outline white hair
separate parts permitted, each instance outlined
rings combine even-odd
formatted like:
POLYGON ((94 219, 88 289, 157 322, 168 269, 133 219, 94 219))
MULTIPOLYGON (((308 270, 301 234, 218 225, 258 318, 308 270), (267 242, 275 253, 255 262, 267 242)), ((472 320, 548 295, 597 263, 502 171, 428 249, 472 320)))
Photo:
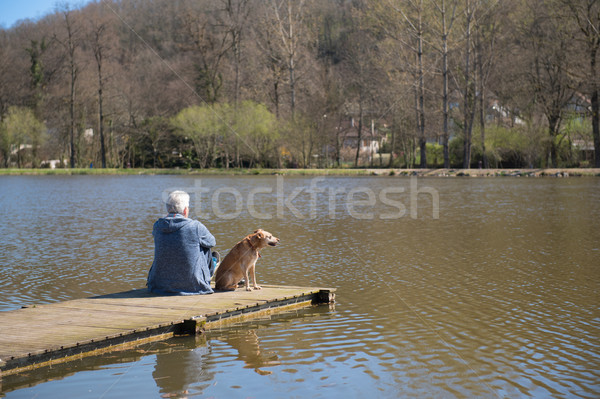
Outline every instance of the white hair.
POLYGON ((189 194, 183 191, 178 190, 170 193, 167 199, 166 203, 167 213, 176 213, 183 214, 185 209, 185 208, 189 208, 189 204, 190 198, 189 194))

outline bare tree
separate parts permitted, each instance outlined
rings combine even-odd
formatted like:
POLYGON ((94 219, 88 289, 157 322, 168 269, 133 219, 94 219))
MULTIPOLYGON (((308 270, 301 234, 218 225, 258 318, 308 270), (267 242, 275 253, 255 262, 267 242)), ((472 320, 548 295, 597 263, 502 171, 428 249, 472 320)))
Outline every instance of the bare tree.
POLYGON ((567 106, 574 96, 574 83, 569 73, 571 60, 569 52, 571 41, 571 35, 566 33, 562 28, 561 19, 552 17, 552 0, 548 0, 541 9, 536 9, 536 14, 530 24, 525 25, 521 34, 523 38, 522 44, 527 56, 527 75, 532 92, 535 94, 534 103, 540 107, 547 120, 549 139, 549 164, 555 167, 558 166, 558 148, 562 139, 558 137, 567 106))
POLYGON ((414 85, 414 89, 416 124, 418 141, 420 152, 420 168, 426 168, 427 166, 425 112, 425 77, 423 55, 424 57, 424 11, 423 0, 411 0, 404 3, 392 5, 392 10, 399 14, 406 24, 408 28, 408 34, 411 40, 404 42, 406 47, 413 53, 415 62, 413 71, 415 80, 414 85), (405 10, 402 5, 408 8, 405 10))
MULTIPOLYGON (((576 22, 586 47, 587 53, 589 71, 587 76, 580 77, 581 80, 586 82, 586 90, 590 95, 592 122, 592 134, 594 142, 595 155, 594 164, 596 168, 600 168, 600 86, 597 68, 597 60, 600 47, 600 1, 596 0, 562 0, 564 7, 565 5, 576 22)), ((577 75, 580 75, 576 71, 572 71, 577 75)))
POLYGON ((406 43, 409 49, 414 53, 415 59, 414 71, 415 79, 414 87, 415 107, 417 134, 420 152, 420 168, 427 168, 425 114, 425 87, 424 64, 423 60, 424 52, 424 14, 423 0, 412 0, 407 2, 409 7, 410 12, 406 12, 400 5, 394 5, 393 9, 400 14, 407 24, 411 41, 406 43))
POLYGON ((496 48, 499 22, 499 18, 497 14, 493 12, 495 7, 492 6, 479 15, 476 22, 475 31, 475 52, 477 59, 477 71, 478 77, 477 81, 478 85, 479 114, 479 118, 482 152, 482 164, 483 168, 489 168, 486 152, 485 136, 487 100, 486 93, 488 90, 488 83, 491 75, 494 70, 495 62, 499 52, 496 48))
POLYGON ((375 21, 374 28, 378 35, 382 35, 392 42, 390 46, 395 48, 390 53, 391 63, 395 63, 394 67, 388 68, 392 73, 400 77, 411 76, 410 89, 413 93, 416 135, 420 152, 420 168, 427 168, 426 135, 426 121, 425 98, 426 94, 425 69, 425 9, 423 0, 389 1, 376 1, 368 2, 368 13, 372 16, 371 21, 375 21))
POLYGON ((62 11, 62 13, 66 37, 60 38, 56 35, 55 38, 63 47, 66 55, 67 70, 69 77, 69 117, 68 134, 70 146, 70 167, 73 168, 76 166, 77 159, 75 111, 76 103, 76 87, 79 71, 79 67, 76 58, 76 54, 81 42, 80 33, 82 32, 75 19, 74 11, 70 10, 68 5, 64 5, 62 11))
MULTIPOLYGON (((105 85, 105 77, 103 71, 103 67, 106 55, 110 48, 107 41, 108 30, 110 29, 110 25, 109 21, 105 19, 103 15, 93 15, 90 24, 89 41, 96 63, 97 76, 98 82, 97 91, 98 113, 98 129, 100 140, 100 150, 101 164, 102 168, 107 168, 106 154, 105 131, 105 115, 103 106, 105 85)), ((99 8, 99 12, 102 13, 102 8, 99 8)))
POLYGON ((223 83, 222 64, 233 45, 231 33, 215 16, 219 11, 213 9, 213 12, 198 13, 191 9, 182 17, 184 34, 187 40, 182 41, 181 48, 187 52, 191 52, 195 64, 196 74, 195 78, 197 91, 206 103, 212 104, 218 101, 223 83))
MULTIPOLYGON (((268 8, 258 13, 257 22, 254 26, 253 32, 256 39, 256 43, 262 54, 260 57, 261 63, 268 71, 267 85, 271 87, 267 95, 273 105, 277 119, 281 116, 280 107, 282 99, 281 90, 284 80, 284 75, 286 71, 286 64, 283 53, 278 43, 277 33, 274 25, 268 15, 268 8)), ((267 7, 261 1, 258 6, 267 7)))
POLYGON ((306 0, 271 0, 271 8, 274 18, 279 36, 281 47, 285 56, 287 69, 289 76, 288 82, 290 93, 290 112, 291 120, 294 121, 296 106, 296 101, 298 57, 300 56, 300 44, 307 39, 304 29, 304 21, 308 11, 305 6, 306 0))
POLYGON ((234 103, 237 107, 238 102, 240 99, 240 67, 242 66, 243 52, 243 40, 245 31, 247 27, 246 21, 248 17, 250 10, 249 4, 250 0, 222 0, 225 10, 227 18, 226 23, 227 29, 231 37, 233 53, 234 73, 234 103))
POLYGON ((9 74, 11 70, 11 65, 10 52, 8 46, 10 42, 5 31, 0 31, 0 121, 8 109, 10 100, 10 91, 9 84, 10 86, 9 74))
POLYGON ((451 12, 448 11, 446 0, 433 1, 440 15, 439 20, 441 25, 439 32, 441 39, 441 46, 440 50, 442 55, 442 65, 441 69, 442 77, 442 103, 443 125, 443 146, 444 168, 450 168, 449 149, 449 88, 448 47, 448 39, 454 23, 456 19, 456 12, 458 0, 452 1, 450 5, 451 12))
POLYGON ((471 158, 472 134, 473 123, 475 111, 475 89, 476 85, 475 76, 472 71, 476 69, 471 66, 472 40, 472 29, 474 21, 474 16, 476 8, 470 0, 466 0, 466 6, 464 11, 465 21, 464 69, 463 104, 463 135, 464 139, 463 146, 463 168, 466 169, 470 168, 471 158))
POLYGON ((357 134, 356 141, 356 149, 354 159, 354 166, 358 167, 360 158, 361 144, 365 127, 365 118, 366 114, 372 117, 373 113, 372 104, 376 73, 374 67, 374 63, 370 61, 375 58, 371 44, 368 38, 367 32, 360 27, 361 24, 358 18, 355 21, 347 44, 343 53, 343 58, 345 62, 345 67, 346 83, 345 92, 349 106, 349 116, 356 119, 356 125, 354 127, 357 134))

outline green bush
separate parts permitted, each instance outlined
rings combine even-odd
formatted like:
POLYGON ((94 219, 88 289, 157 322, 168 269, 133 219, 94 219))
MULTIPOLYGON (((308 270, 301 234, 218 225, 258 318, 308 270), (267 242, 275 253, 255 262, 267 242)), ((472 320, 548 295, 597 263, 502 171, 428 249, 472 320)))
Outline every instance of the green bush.
POLYGON ((440 168, 444 166, 443 149, 443 145, 435 143, 426 143, 426 151, 427 161, 428 167, 436 168, 440 168))
MULTIPOLYGON (((485 144, 486 150, 485 154, 490 168, 505 168, 542 167, 544 160, 541 155, 547 153, 548 137, 542 127, 534 128, 523 126, 509 128, 496 125, 486 126, 485 144)), ((450 141, 450 161, 452 167, 462 167, 463 161, 463 138, 461 134, 450 141)), ((471 167, 477 167, 483 159, 480 130, 474 128, 471 152, 471 167)))

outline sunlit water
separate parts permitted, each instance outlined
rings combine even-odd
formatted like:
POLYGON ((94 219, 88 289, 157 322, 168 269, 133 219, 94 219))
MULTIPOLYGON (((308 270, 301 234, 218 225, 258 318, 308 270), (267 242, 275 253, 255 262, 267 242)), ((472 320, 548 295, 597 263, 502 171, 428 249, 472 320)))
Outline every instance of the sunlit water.
POLYGON ((257 267, 258 283, 337 287, 336 306, 307 308, 196 337, 179 338, 4 379, 1 394, 9 398, 58 397, 97 398, 164 397, 410 397, 427 398, 600 397, 600 179, 592 178, 482 178, 414 179, 395 177, 312 177, 49 176, 45 177, 0 177, 0 310, 8 311, 27 305, 52 302, 143 287, 153 254, 152 223, 165 212, 160 200, 166 191, 179 187, 191 191, 194 217, 200 217, 217 238, 217 249, 223 253, 244 236, 260 226, 282 239, 279 247, 265 249, 257 267))

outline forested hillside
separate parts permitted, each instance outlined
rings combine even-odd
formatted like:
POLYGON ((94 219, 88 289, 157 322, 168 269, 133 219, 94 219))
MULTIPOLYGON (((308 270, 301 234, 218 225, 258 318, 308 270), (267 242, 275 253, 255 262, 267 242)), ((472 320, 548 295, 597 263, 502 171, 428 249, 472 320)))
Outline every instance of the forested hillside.
POLYGON ((61 8, 37 21, 23 21, 0 31, 0 166, 5 167, 48 167, 48 160, 60 160, 59 167, 251 167, 326 167, 351 166, 432 167, 501 167, 600 166, 600 139, 597 59, 600 42, 600 1, 592 0, 104 0, 89 3, 80 9, 61 8))

